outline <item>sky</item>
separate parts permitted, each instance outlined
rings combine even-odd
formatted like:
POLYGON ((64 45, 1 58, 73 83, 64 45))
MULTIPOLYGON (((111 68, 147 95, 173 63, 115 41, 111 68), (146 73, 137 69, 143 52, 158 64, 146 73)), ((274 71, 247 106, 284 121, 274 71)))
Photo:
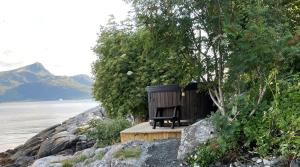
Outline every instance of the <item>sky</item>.
POLYGON ((91 63, 96 60, 96 56, 91 49, 96 43, 100 29, 100 25, 105 25, 112 13, 118 21, 125 19, 130 8, 130 6, 121 0, 0 0, 0 71, 6 71, 37 62, 41 63, 52 73, 56 75, 67 75, 86 74, 91 75, 91 63))

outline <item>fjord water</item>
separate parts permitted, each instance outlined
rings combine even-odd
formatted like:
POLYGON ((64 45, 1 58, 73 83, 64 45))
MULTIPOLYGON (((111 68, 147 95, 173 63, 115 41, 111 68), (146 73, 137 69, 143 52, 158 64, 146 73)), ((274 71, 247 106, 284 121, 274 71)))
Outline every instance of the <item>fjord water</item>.
POLYGON ((14 148, 22 144, 28 139, 36 134, 42 130, 51 126, 62 122, 67 119, 98 105, 100 104, 91 100, 69 100, 65 101, 55 101, 33 102, 20 102, 0 103, 0 152, 10 149, 14 148))

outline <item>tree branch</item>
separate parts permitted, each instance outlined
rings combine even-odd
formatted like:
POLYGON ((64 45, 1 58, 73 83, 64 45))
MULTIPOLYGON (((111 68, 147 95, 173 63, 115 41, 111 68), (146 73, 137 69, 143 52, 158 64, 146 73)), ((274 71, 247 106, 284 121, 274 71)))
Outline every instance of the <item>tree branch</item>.
POLYGON ((259 95, 256 106, 251 112, 249 115, 250 116, 251 116, 256 112, 257 108, 256 107, 260 104, 262 100, 266 90, 267 85, 266 83, 263 87, 262 84, 260 84, 259 93, 259 95))

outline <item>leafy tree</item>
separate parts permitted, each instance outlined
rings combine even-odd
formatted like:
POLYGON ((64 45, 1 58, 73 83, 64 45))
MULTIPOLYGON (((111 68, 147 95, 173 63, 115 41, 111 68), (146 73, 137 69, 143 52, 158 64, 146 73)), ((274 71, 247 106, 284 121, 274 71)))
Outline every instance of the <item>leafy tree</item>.
POLYGON ((206 1, 202 0, 198 1, 192 0, 169 1, 159 0, 150 1, 138 0, 130 1, 133 5, 137 14, 137 18, 139 25, 144 26, 151 34, 155 38, 155 43, 159 44, 159 48, 166 48, 166 45, 182 49, 176 52, 178 56, 182 56, 194 66, 193 70, 192 78, 199 82, 205 82, 209 89, 209 93, 223 115, 225 115, 227 109, 226 104, 231 96, 242 91, 240 86, 231 87, 234 91, 228 91, 224 92, 226 88, 233 84, 241 85, 244 83, 236 83, 243 77, 247 76, 249 80, 254 81, 253 87, 256 87, 257 97, 253 97, 253 109, 251 116, 255 111, 256 106, 260 104, 266 91, 267 80, 272 80, 272 71, 275 69, 283 70, 285 65, 297 59, 298 35, 293 38, 295 34, 292 30, 296 25, 289 26, 290 20, 297 20, 298 15, 295 11, 299 2, 267 1, 256 0, 252 1, 228 0, 223 1, 217 0, 206 1), (287 41, 295 38, 296 41, 292 41, 294 46, 289 45, 287 41))
POLYGON ((93 69, 96 80, 94 87, 94 96, 101 101, 111 116, 132 114, 136 117, 146 114, 147 106, 145 87, 151 85, 178 83, 183 86, 193 80, 204 83, 221 114, 213 116, 220 135, 217 140, 199 149, 197 153, 202 159, 194 158, 190 159, 193 163, 208 164, 222 157, 226 151, 241 152, 234 148, 238 145, 246 151, 254 151, 263 157, 270 153, 295 157, 299 155, 299 129, 297 125, 299 121, 298 99, 299 89, 300 36, 299 19, 299 1, 271 0, 253 0, 249 1, 235 0, 150 0, 126 0, 134 6, 135 15, 132 21, 119 24, 112 22, 102 30, 94 50, 99 59, 94 63, 93 69), (287 76, 295 76, 291 82, 287 76), (217 145, 219 149, 212 149, 217 145), (210 157, 205 161, 206 156, 210 157))
POLYGON ((140 57, 143 47, 143 39, 138 35, 143 35, 141 34, 133 32, 125 27, 118 25, 112 21, 108 27, 103 28, 96 46, 94 48, 94 52, 96 52, 98 56, 98 60, 94 63, 93 68, 94 75, 96 79, 93 90, 95 98, 100 101, 108 111, 111 116, 125 116, 131 110, 131 114, 139 114, 146 109, 144 88, 139 87, 138 85, 146 85, 148 79, 143 77, 145 70, 139 70, 138 64, 143 62, 144 59, 140 57))
MULTIPOLYGON (((172 1, 157 0, 153 1, 133 0, 132 3, 136 10, 139 23, 145 26, 152 34, 156 38, 156 43, 160 44, 165 42, 166 40, 175 42, 168 42, 167 45, 171 45, 179 49, 176 53, 180 56, 184 57, 186 61, 190 62, 193 66, 192 78, 197 81, 206 82, 209 87, 209 91, 213 100, 223 114, 225 114, 225 108, 223 92, 224 77, 225 73, 224 74, 227 53, 225 52, 226 48, 220 45, 223 37, 222 27, 218 26, 216 23, 220 21, 221 10, 215 7, 219 4, 213 1, 208 2, 204 1, 194 1, 190 0, 172 1)), ((166 46, 163 44, 162 47, 166 46)), ((189 82, 188 80, 185 84, 189 82)))
POLYGON ((109 24, 102 29, 97 44, 94 48, 94 52, 98 54, 98 59, 93 66, 93 72, 96 79, 93 92, 96 99, 102 102, 103 105, 111 116, 123 116, 131 113, 135 117, 144 117, 147 112, 147 101, 146 86, 161 84, 181 83, 191 80, 192 66, 186 61, 182 61, 180 57, 177 56, 178 48, 168 43, 172 41, 168 41, 157 43, 151 32, 142 27, 132 29, 134 26, 132 22, 125 22, 122 24, 118 24, 111 20, 109 24))
MULTIPOLYGON (((251 103, 253 104, 253 108, 249 115, 255 114, 256 109, 262 101, 268 86, 273 78, 275 73, 279 73, 279 75, 289 67, 289 63, 299 56, 299 44, 290 44, 289 42, 293 37, 293 35, 289 28, 286 18, 282 17, 278 20, 276 16, 280 16, 284 14, 284 12, 279 1, 271 2, 257 1, 257 3, 246 3, 241 10, 235 10, 242 18, 237 18, 234 22, 230 22, 225 26, 228 39, 230 43, 229 47, 231 52, 230 57, 229 74, 231 78, 237 82, 242 81, 235 85, 237 92, 241 92, 239 85, 246 83, 251 87, 252 91, 257 92, 252 96, 251 103), (249 80, 242 80, 238 79, 246 75, 249 80)), ((243 91, 248 91, 244 89, 243 91)))
MULTIPOLYGON (((275 100, 276 84, 278 79, 282 79, 287 75, 297 72, 297 60, 300 52, 299 33, 297 27, 297 23, 292 21, 298 18, 296 12, 289 12, 291 8, 297 9, 289 6, 296 3, 292 2, 285 5, 283 1, 267 1, 255 0, 251 1, 231 0, 221 1, 217 0, 205 1, 186 0, 172 1, 156 0, 152 1, 132 0, 133 4, 137 13, 138 23, 150 32, 151 36, 155 37, 155 42, 159 43, 161 47, 165 48, 164 41, 171 39, 175 36, 185 40, 183 44, 169 42, 168 44, 178 47, 183 46, 181 52, 176 56, 181 56, 193 64, 193 79, 199 82, 205 82, 212 98, 225 118, 232 117, 227 122, 229 126, 225 129, 221 129, 223 132, 220 138, 226 143, 239 144, 249 150, 256 150, 259 154, 264 156, 269 153, 279 153, 284 155, 286 151, 278 151, 278 146, 285 150, 292 150, 293 156, 298 154, 294 152, 300 147, 289 133, 296 133, 285 129, 289 129, 286 124, 274 125, 273 104, 275 100), (281 136, 271 135, 275 131, 290 131, 281 136), (286 137, 289 142, 283 142, 286 137), (281 142, 277 142, 280 137, 281 142)), ((278 120, 284 120, 287 115, 296 122, 295 116, 299 111, 292 113, 286 107, 280 110, 278 120)), ((234 147, 225 145, 223 149, 231 149, 234 147)), ((202 155, 204 149, 200 149, 197 155, 202 155)), ((203 163, 197 159, 192 162, 203 163)), ((281 100, 277 103, 285 104, 281 100)))
POLYGON ((285 14, 288 18, 289 25, 291 29, 295 31, 297 28, 298 26, 299 28, 300 16, 299 12, 300 10, 300 0, 287 0, 282 2, 282 6, 284 7, 285 14))

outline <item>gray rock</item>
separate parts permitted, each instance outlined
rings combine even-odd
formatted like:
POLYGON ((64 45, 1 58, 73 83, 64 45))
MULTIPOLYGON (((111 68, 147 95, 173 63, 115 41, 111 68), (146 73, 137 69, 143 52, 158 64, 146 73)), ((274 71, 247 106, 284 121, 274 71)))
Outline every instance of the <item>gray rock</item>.
POLYGON ((75 153, 74 156, 78 156, 83 155, 87 157, 93 157, 95 155, 96 149, 97 148, 92 147, 94 148, 89 148, 75 153))
POLYGON ((236 166, 240 166, 243 165, 239 162, 234 162, 234 165, 236 166))
POLYGON ((66 131, 64 131, 56 134, 42 142, 39 150, 37 156, 39 158, 45 157, 46 156, 58 154, 58 153, 71 147, 76 138, 76 136, 66 131))
POLYGON ((86 167, 112 167, 109 165, 104 161, 102 160, 97 160, 91 163, 86 165, 86 167))
POLYGON ((263 159, 263 162, 265 166, 270 166, 271 165, 271 161, 267 159, 263 159))
POLYGON ((169 167, 173 167, 186 166, 183 161, 179 160, 177 160, 177 154, 180 142, 180 141, 176 139, 171 139, 173 140, 164 140, 155 142, 148 146, 147 153, 148 157, 146 157, 145 166, 149 166, 151 167, 158 166, 169 167))
POLYGON ((263 162, 262 159, 258 159, 257 158, 256 163, 262 163, 263 162))
POLYGON ((221 166, 222 165, 221 162, 216 162, 215 165, 217 167, 221 166))
POLYGON ((300 159, 295 159, 291 161, 290 166, 291 167, 300 167, 300 159))
POLYGON ((70 156, 66 156, 58 155, 56 156, 50 156, 39 159, 34 162, 30 167, 62 167, 62 164, 60 163, 58 163, 64 160, 66 160, 70 158, 70 156))
MULTIPOLYGON (((92 157, 85 161, 74 165, 74 167, 157 167, 161 166, 166 167, 185 167, 186 165, 181 161, 177 160, 177 153, 180 141, 175 139, 170 140, 164 140, 152 142, 142 141, 133 141, 125 143, 119 144, 114 145, 110 147, 95 149, 94 153, 96 154, 92 157), (114 153, 131 148, 135 148, 136 147, 141 147, 141 152, 140 156, 132 158, 128 158, 122 159, 114 157, 114 153), (95 158, 96 155, 101 153, 105 153, 105 154, 102 160, 95 158)), ((77 153, 72 157, 83 155, 87 155, 92 149, 88 149, 77 153)))
POLYGON ((103 154, 105 155, 111 148, 111 146, 106 146, 108 147, 100 148, 96 149, 95 152, 96 155, 103 154))
POLYGON ((98 106, 98 107, 93 108, 82 113, 63 122, 62 124, 68 125, 66 127, 68 132, 74 133, 73 134, 78 132, 78 127, 81 127, 87 125, 90 120, 95 119, 105 119, 103 118, 107 116, 106 115, 104 109, 102 106, 98 106))
POLYGON ((22 166, 24 166, 24 164, 30 164, 33 160, 34 162, 34 157, 29 156, 25 156, 23 157, 19 157, 14 161, 16 162, 15 165, 22 166))
POLYGON ((198 145, 205 142, 210 139, 214 138, 216 136, 214 133, 214 128, 210 122, 208 120, 204 119, 205 120, 201 120, 188 127, 183 130, 181 138, 181 142, 179 147, 178 154, 177 158, 182 160, 183 159, 187 156, 187 154, 194 150, 198 145))
POLYGON ((78 133, 80 127, 86 126, 89 121, 93 119, 104 119, 105 115, 105 111, 102 107, 98 106, 98 107, 93 108, 63 122, 63 123, 55 125, 42 131, 30 139, 24 144, 14 149, 9 151, 10 155, 8 158, 12 160, 11 164, 6 165, 9 166, 28 166, 32 164, 35 159, 51 155, 64 154, 72 154, 77 151, 85 149, 91 147, 95 144, 95 141, 89 140, 85 137, 78 133))
POLYGON ((86 141, 87 140, 87 136, 85 135, 80 135, 79 134, 78 139, 82 141, 86 141))
MULTIPOLYGON (((261 159, 257 157, 253 157, 255 158, 251 158, 252 162, 252 163, 250 162, 246 163, 246 164, 234 162, 234 166, 239 167, 251 167, 249 166, 256 167, 284 167, 289 166, 286 159, 282 157, 274 157, 261 159)), ((297 165, 296 167, 298 167, 297 165)))

